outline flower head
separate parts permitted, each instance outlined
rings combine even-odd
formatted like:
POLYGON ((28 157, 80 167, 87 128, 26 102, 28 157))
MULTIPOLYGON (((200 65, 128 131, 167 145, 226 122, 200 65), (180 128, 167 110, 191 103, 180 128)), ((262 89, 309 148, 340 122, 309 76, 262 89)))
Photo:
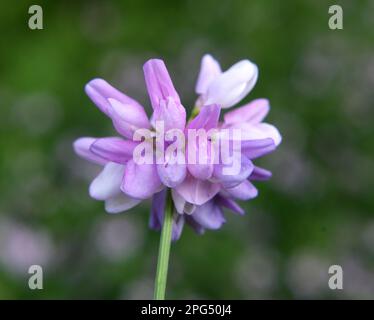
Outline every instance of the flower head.
POLYGON ((275 127, 262 121, 270 110, 267 99, 258 99, 237 109, 227 112, 222 118, 220 110, 233 106, 245 97, 255 85, 258 75, 258 67, 248 60, 241 60, 223 73, 218 63, 211 55, 205 55, 202 60, 201 67, 196 86, 198 112, 187 122, 186 111, 174 86, 163 61, 158 59, 151 59, 143 65, 145 81, 153 112, 149 120, 143 107, 136 101, 113 87, 102 79, 95 79, 89 82, 85 88, 87 94, 99 109, 110 118, 120 137, 93 138, 88 136, 74 141, 74 149, 79 156, 104 167, 102 171, 91 183, 88 194, 95 199, 105 201, 105 210, 110 213, 119 213, 132 208, 144 200, 152 198, 152 208, 150 218, 150 227, 157 230, 163 225, 166 200, 169 188, 175 210, 174 215, 172 238, 176 240, 180 237, 184 224, 188 224, 199 233, 203 233, 205 229, 219 229, 225 221, 224 208, 241 215, 245 212, 236 202, 249 200, 257 196, 258 192, 252 181, 269 179, 272 173, 254 165, 253 160, 275 150, 281 141, 281 136, 275 127))

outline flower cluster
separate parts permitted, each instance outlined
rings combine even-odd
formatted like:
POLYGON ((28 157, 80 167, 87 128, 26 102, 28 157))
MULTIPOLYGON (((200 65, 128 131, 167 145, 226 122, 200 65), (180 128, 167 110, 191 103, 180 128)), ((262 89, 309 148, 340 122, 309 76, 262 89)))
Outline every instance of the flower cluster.
POLYGON ((252 181, 269 179, 272 173, 254 165, 252 161, 274 150, 281 141, 281 136, 275 127, 262 121, 269 111, 269 102, 265 99, 258 99, 225 114, 221 117, 221 109, 230 108, 242 100, 251 90, 257 81, 258 67, 248 60, 242 60, 223 72, 218 62, 211 55, 205 55, 201 62, 201 66, 195 90, 198 95, 195 107, 190 118, 186 119, 186 111, 174 86, 163 60, 151 59, 144 64, 144 76, 153 111, 150 120, 140 104, 101 79, 94 79, 85 86, 86 93, 100 110, 112 120, 114 128, 122 136, 101 138, 84 137, 74 141, 74 148, 77 154, 90 161, 103 166, 103 170, 92 182, 89 188, 90 196, 95 199, 105 201, 105 208, 108 213, 118 213, 131 209, 143 200, 152 198, 152 206, 150 220, 150 227, 157 230, 162 227, 167 195, 170 191, 175 208, 172 235, 173 241, 179 238, 185 223, 189 224, 196 232, 203 233, 205 229, 219 229, 225 221, 223 210, 228 209, 235 213, 242 215, 244 211, 235 200, 248 200, 257 196, 258 192, 252 181), (168 135, 160 137, 156 129, 158 123, 162 123, 165 130, 181 132, 185 139, 178 157, 182 157, 184 161, 173 161, 173 157, 165 150, 174 144, 168 135), (222 159, 222 155, 213 152, 216 140, 224 141, 231 149, 233 162, 239 163, 239 169, 233 173, 227 173, 227 164, 222 159), (208 131, 214 129, 214 134, 206 139, 200 139, 194 144, 186 137, 189 130, 208 131), (140 162, 133 156, 140 148, 152 150, 157 149, 156 154, 151 156, 154 161, 140 162), (204 161, 185 161, 191 155, 204 161), (158 160, 161 147, 162 161, 158 160), (139 132, 149 132, 140 135, 144 138, 139 138, 139 132), (233 132, 240 132, 239 137, 233 132))

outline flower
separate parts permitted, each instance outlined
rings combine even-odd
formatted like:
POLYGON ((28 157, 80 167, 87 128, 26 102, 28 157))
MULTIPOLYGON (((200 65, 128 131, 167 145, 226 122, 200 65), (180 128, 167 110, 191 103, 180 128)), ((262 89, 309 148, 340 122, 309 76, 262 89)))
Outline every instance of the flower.
POLYGON ((195 90, 199 95, 197 102, 198 113, 186 122, 186 112, 163 61, 158 59, 152 59, 146 62, 143 67, 146 85, 153 111, 150 121, 140 104, 101 79, 94 79, 85 86, 86 93, 100 110, 111 119, 114 127, 121 137, 110 137, 102 138, 84 137, 74 141, 74 149, 78 155, 103 167, 102 171, 91 183, 88 194, 95 199, 105 201, 105 210, 110 213, 118 213, 131 209, 142 201, 152 198, 152 206, 149 225, 152 229, 160 230, 163 224, 168 188, 170 191, 174 207, 172 239, 177 240, 180 236, 185 223, 201 234, 207 229, 219 229, 225 221, 224 209, 228 209, 237 214, 244 215, 244 211, 235 201, 246 201, 256 197, 258 192, 252 181, 262 181, 271 178, 271 173, 265 169, 255 166, 253 160, 274 151, 281 141, 281 137, 276 127, 263 121, 270 109, 268 99, 257 99, 241 107, 226 113, 220 122, 221 110, 233 106, 245 97, 255 85, 258 74, 258 67, 248 60, 241 60, 223 73, 217 61, 209 55, 204 55, 195 90), (149 161, 139 162, 135 155, 141 155, 150 151, 149 161), (183 139, 176 147, 179 161, 175 161, 173 148, 178 140, 174 141, 174 137, 183 139), (206 133, 205 139, 190 136, 190 132, 201 132, 206 133), (161 135, 158 129, 160 122, 167 135, 161 135), (221 146, 226 146, 227 153, 221 151, 221 146), (170 147, 173 151, 168 153, 170 147))

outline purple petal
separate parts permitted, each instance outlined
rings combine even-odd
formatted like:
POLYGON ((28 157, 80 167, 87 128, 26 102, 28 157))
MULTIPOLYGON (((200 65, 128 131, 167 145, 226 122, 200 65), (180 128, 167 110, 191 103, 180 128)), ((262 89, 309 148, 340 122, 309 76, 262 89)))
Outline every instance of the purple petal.
POLYGON ((153 195, 152 200, 152 205, 150 219, 149 224, 150 228, 156 230, 160 230, 163 222, 163 217, 165 209, 165 205, 166 199, 167 189, 163 189, 163 190, 153 195))
POLYGON ((205 231, 205 229, 200 224, 195 221, 193 217, 187 215, 185 218, 186 222, 192 227, 197 234, 202 235, 205 231))
POLYGON ((114 99, 126 105, 131 105, 138 108, 138 109, 142 109, 142 106, 135 100, 129 97, 118 90, 102 79, 97 78, 90 81, 85 87, 86 93, 94 103, 101 111, 109 116, 109 112, 110 104, 108 100, 110 98, 114 99))
POLYGON ((272 174, 271 172, 263 168, 262 168, 255 166, 254 169, 249 178, 250 180, 254 180, 263 181, 267 180, 271 178, 272 174))
POLYGON ((269 102, 267 99, 257 99, 243 106, 232 111, 228 112, 224 115, 224 120, 226 124, 231 124, 244 122, 248 122, 252 124, 256 124, 261 122, 265 118, 268 113, 270 109, 269 102))
POLYGON ((122 180, 124 175, 125 167, 124 165, 116 164, 118 163, 109 162, 105 166, 101 173, 94 179, 90 185, 89 189, 89 193, 91 197, 97 200, 106 200, 115 196, 120 193, 120 188, 122 180))
POLYGON ((143 67, 146 84, 151 103, 154 109, 157 109, 159 105, 161 100, 166 100, 170 97, 173 98, 174 102, 180 104, 180 100, 179 96, 174 87, 166 67, 163 61, 159 59, 150 59, 145 63, 143 67))
POLYGON ((191 121, 190 122, 187 127, 189 129, 202 129, 209 130, 213 128, 217 128, 220 115, 221 109, 217 104, 213 104, 202 107, 201 110, 197 116, 191 121))
POLYGON ((164 164, 158 164, 157 167, 157 171, 160 178, 163 184, 164 184, 168 187, 173 188, 180 184, 185 178, 186 176, 186 165, 184 164, 177 164, 179 163, 172 164, 166 163, 164 164))
POLYGON ((174 189, 173 188, 171 192, 174 205, 174 206, 176 210, 179 214, 188 214, 186 215, 192 214, 196 207, 196 206, 192 204, 185 201, 183 197, 179 195, 177 191, 174 189))
POLYGON ((211 82, 220 74, 221 74, 221 69, 219 64, 211 55, 207 54, 205 55, 204 55, 201 62, 200 71, 198 77, 198 78, 195 89, 196 93, 201 95, 206 93, 211 82))
POLYGON ((97 139, 90 147, 91 152, 100 157, 112 162, 120 163, 124 164, 133 157, 133 151, 137 144, 136 142, 126 140, 116 137, 110 137, 106 138, 97 139))
POLYGON ((242 152, 242 153, 250 159, 254 159, 262 156, 271 152, 275 150, 276 146, 272 138, 265 138, 265 139, 253 140, 243 140, 241 144, 242 152))
POLYGON ((151 59, 146 62, 143 68, 148 92, 154 112, 152 119, 153 122, 159 121, 163 121, 164 123, 165 130, 173 129, 177 128, 178 129, 184 130, 186 119, 186 112, 180 101, 179 96, 174 87, 165 65, 163 61, 158 59, 151 59))
POLYGON ((219 192, 220 188, 219 184, 210 182, 205 180, 199 180, 195 178, 190 175, 187 175, 186 179, 179 185, 175 189, 187 202, 198 205, 202 205, 203 204, 211 199, 219 192))
POLYGON ((134 133, 137 129, 150 128, 149 120, 142 106, 135 104, 125 104, 115 99, 109 98, 108 100, 110 105, 108 108, 108 114, 111 118, 114 126, 119 133, 127 138, 132 139, 134 133))
POLYGON ((90 149, 91 145, 97 140, 97 138, 87 137, 83 137, 74 141, 73 146, 75 152, 81 157, 89 161, 97 164, 104 165, 108 162, 107 160, 93 153, 90 149))
POLYGON ((211 229, 216 229, 220 228, 225 221, 222 210, 220 208, 215 202, 216 201, 212 200, 196 208, 194 212, 191 216, 194 220, 204 228, 211 229))
POLYGON ((235 201, 226 197, 219 195, 215 198, 215 200, 217 204, 226 208, 232 211, 241 215, 243 215, 245 212, 235 201))
POLYGON ((212 149, 211 151, 212 146, 210 142, 206 139, 198 139, 197 143, 193 144, 189 143, 188 144, 187 154, 190 155, 192 151, 196 153, 194 159, 187 156, 189 160, 187 166, 189 171, 192 176, 198 179, 203 180, 209 179, 212 176, 214 168, 212 154, 212 149))
POLYGON ((193 158, 189 157, 188 166, 189 171, 195 178, 203 180, 209 179, 213 173, 213 162, 212 145, 210 141, 211 138, 208 131, 217 127, 220 114, 220 107, 217 105, 209 105, 203 107, 200 112, 187 126, 187 130, 195 130, 204 129, 206 134, 200 137, 196 134, 195 141, 191 142, 190 131, 187 131, 189 142, 187 148, 187 153, 191 156, 191 152, 195 153, 193 158))
MULTIPOLYGON (((165 207, 166 201, 167 189, 165 189, 153 195, 152 202, 152 206, 150 219, 149 224, 150 228, 155 230, 159 230, 162 228, 164 217, 165 207)), ((173 218, 172 236, 172 240, 175 241, 179 239, 183 229, 184 221, 184 217, 181 215, 174 215, 173 218)))
POLYGON ((228 194, 230 196, 239 200, 247 200, 255 198, 258 194, 258 190, 256 189, 252 183, 247 180, 237 186, 230 188, 225 189, 221 192, 224 194, 228 194))
POLYGON ((155 193, 159 192, 163 188, 159 177, 157 173, 157 169, 155 164, 142 164, 138 165, 131 159, 126 166, 121 188, 124 193, 132 197, 139 199, 146 199, 150 197, 155 193))
POLYGON ((212 181, 221 183, 225 187, 230 188, 228 187, 233 187, 239 184, 248 178, 252 172, 254 168, 253 164, 246 156, 239 153, 240 157, 238 161, 240 164, 240 172, 236 174, 223 174, 226 172, 224 171, 225 165, 223 164, 216 164, 214 167, 214 171, 212 181))
POLYGON ((177 241, 180 237, 183 230, 184 223, 184 219, 185 220, 183 215, 174 215, 173 225, 172 230, 172 241, 177 241))

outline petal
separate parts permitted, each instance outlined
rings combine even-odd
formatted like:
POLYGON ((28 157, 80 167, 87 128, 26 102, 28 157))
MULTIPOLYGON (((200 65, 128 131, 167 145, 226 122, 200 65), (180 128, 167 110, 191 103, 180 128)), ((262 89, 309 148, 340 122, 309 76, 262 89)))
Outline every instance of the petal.
POLYGON ((175 187, 178 185, 185 179, 187 170, 186 171, 186 166, 185 164, 181 164, 175 163, 173 164, 167 163, 163 164, 158 164, 157 167, 157 171, 162 183, 171 188, 175 187))
POLYGON ((134 132, 138 129, 143 129, 150 128, 149 120, 142 106, 135 104, 125 104, 113 98, 109 98, 108 101, 110 105, 108 108, 108 114, 111 118, 114 126, 119 133, 127 138, 132 139, 134 132))
POLYGON ((255 166, 254 169, 249 178, 250 180, 254 180, 263 181, 267 180, 271 178, 272 174, 271 172, 265 169, 255 166))
POLYGON ((244 155, 240 154, 240 158, 238 162, 240 163, 240 169, 239 173, 235 174, 227 174, 224 169, 225 168, 225 164, 216 164, 214 167, 214 171, 213 176, 211 180, 215 182, 220 183, 226 188, 233 187, 239 184, 248 178, 252 172, 254 168, 253 163, 244 155))
POLYGON ((199 180, 195 178, 190 175, 187 175, 186 179, 179 185, 175 189, 187 202, 198 205, 201 205, 213 198, 219 191, 220 187, 219 184, 210 182, 205 180, 199 180))
POLYGON ((122 181, 125 169, 125 165, 116 164, 118 163, 108 162, 105 166, 101 173, 94 179, 90 185, 89 189, 89 193, 92 198, 99 200, 106 200, 119 194, 120 192, 121 181, 122 181))
POLYGON ((210 178, 212 176, 214 168, 212 155, 211 150, 211 143, 205 139, 198 139, 197 144, 192 147, 188 143, 188 150, 187 155, 188 159, 188 163, 187 165, 189 173, 194 177, 201 180, 205 180, 210 178), (191 159, 188 155, 192 152, 195 152, 195 157, 191 159))
POLYGON ((225 221, 221 208, 216 204, 214 200, 212 200, 196 208, 194 212, 191 216, 194 220, 204 228, 211 229, 216 229, 220 228, 225 221))
POLYGON ((185 201, 183 197, 179 195, 177 191, 174 189, 172 189, 171 192, 173 201, 176 211, 180 214, 185 214, 189 215, 192 214, 196 207, 196 206, 192 204, 185 201))
POLYGON ((184 219, 185 220, 183 215, 177 215, 175 216, 174 217, 172 231, 172 241, 177 241, 180 237, 183 230, 184 223, 184 219))
POLYGON ((139 109, 143 107, 135 100, 129 97, 118 90, 102 79, 97 78, 90 81, 85 87, 86 93, 94 103, 102 112, 109 116, 109 112, 110 104, 108 100, 110 98, 114 99, 121 102, 122 104, 135 106, 139 109))
POLYGON ((224 116, 224 120, 226 124, 232 124, 237 123, 248 122, 252 124, 256 124, 261 122, 265 118, 268 113, 270 109, 269 101, 266 99, 257 99, 241 107, 226 113, 224 116))
MULTIPOLYGON (((164 217, 167 190, 165 189, 155 194, 152 199, 152 206, 150 220, 149 225, 151 229, 158 230, 162 228, 164 217)), ((184 221, 184 217, 181 215, 174 215, 173 219, 172 236, 172 240, 175 241, 179 239, 183 229, 184 221)))
POLYGON ((205 231, 204 227, 195 221, 193 217, 189 216, 185 216, 185 220, 194 230, 197 234, 202 235, 205 231))
POLYGON ((207 105, 203 107, 197 116, 191 121, 189 123, 187 127, 189 129, 202 129, 209 130, 213 128, 217 128, 220 115, 221 108, 216 104, 210 104, 212 105, 207 105))
POLYGON ((257 66, 248 60, 242 60, 235 64, 229 69, 213 80, 209 86, 205 103, 206 104, 218 103, 223 108, 228 108, 236 104, 246 96, 254 86, 257 80, 258 74, 258 70, 257 66))
POLYGON ((220 74, 221 74, 221 69, 219 63, 209 54, 205 54, 207 55, 204 55, 201 61, 200 71, 198 77, 198 78, 195 89, 196 93, 201 95, 206 93, 211 82, 220 74))
POLYGON ((167 99, 161 100, 159 106, 155 110, 152 116, 152 123, 154 124, 158 121, 163 123, 165 131, 176 129, 184 130, 186 122, 186 112, 184 108, 181 104, 176 102, 172 97, 168 97, 167 99))
POLYGON ((246 140, 242 141, 241 147, 242 153, 250 159, 254 159, 262 156, 271 152, 275 150, 276 146, 272 138, 265 138, 267 139, 250 140, 246 140))
POLYGON ((137 205, 141 202, 141 200, 132 198, 126 195, 121 192, 117 195, 106 200, 105 203, 105 209, 108 213, 115 214, 125 211, 129 210, 137 205))
POLYGON ((138 164, 131 160, 126 165, 124 176, 121 186, 121 190, 126 194, 132 197, 139 199, 146 199, 150 197, 155 193, 161 191, 162 185, 159 177, 157 173, 157 169, 155 164, 138 164))
POLYGON ((116 137, 110 137, 106 138, 97 139, 91 146, 90 151, 94 154, 109 161, 124 164, 133 157, 133 151, 137 144, 136 142, 126 140, 116 137))
POLYGON ((143 67, 146 84, 151 103, 155 110, 159 105, 161 100, 167 100, 170 96, 176 103, 180 104, 180 100, 179 96, 174 87, 166 67, 163 61, 159 59, 150 59, 145 63, 143 67))
POLYGON ((252 124, 249 122, 240 122, 232 124, 228 127, 232 130, 235 129, 241 129, 241 134, 242 140, 254 140, 270 138, 274 141, 275 146, 279 145, 282 139, 278 129, 274 126, 264 122, 256 124, 252 124))
POLYGON ((255 198, 258 194, 258 190, 256 189, 252 183, 247 180, 237 186, 223 190, 222 194, 227 194, 239 200, 247 200, 255 198))
POLYGON ((219 195, 215 198, 215 200, 218 205, 222 206, 232 211, 241 215, 243 215, 245 212, 235 201, 229 198, 219 195))
POLYGON ((275 145, 276 146, 277 146, 281 143, 282 139, 282 138, 277 128, 274 126, 270 124, 266 123, 260 123, 255 125, 255 128, 263 133, 266 138, 270 138, 274 141, 275 145))
POLYGON ((209 140, 213 138, 208 131, 217 127, 220 114, 220 107, 217 105, 209 105, 203 107, 200 112, 187 126, 188 142, 187 150, 188 155, 191 155, 191 152, 195 153, 194 157, 188 157, 188 170, 195 178, 203 180, 209 179, 213 173, 213 165, 214 149, 212 155, 212 148, 213 146, 209 140), (200 137, 198 134, 199 129, 204 130, 205 134, 200 137), (192 130, 194 130, 195 136, 191 136, 192 130))
POLYGON ((98 139, 96 138, 88 137, 84 137, 78 139, 74 141, 73 146, 75 152, 81 157, 89 161, 97 164, 104 165, 108 162, 107 160, 93 153, 90 149, 91 145, 98 139))
POLYGON ((165 210, 165 206, 167 189, 163 189, 163 190, 153 195, 152 199, 152 203, 150 219, 149 224, 150 228, 156 230, 160 230, 163 222, 163 215, 165 210))

